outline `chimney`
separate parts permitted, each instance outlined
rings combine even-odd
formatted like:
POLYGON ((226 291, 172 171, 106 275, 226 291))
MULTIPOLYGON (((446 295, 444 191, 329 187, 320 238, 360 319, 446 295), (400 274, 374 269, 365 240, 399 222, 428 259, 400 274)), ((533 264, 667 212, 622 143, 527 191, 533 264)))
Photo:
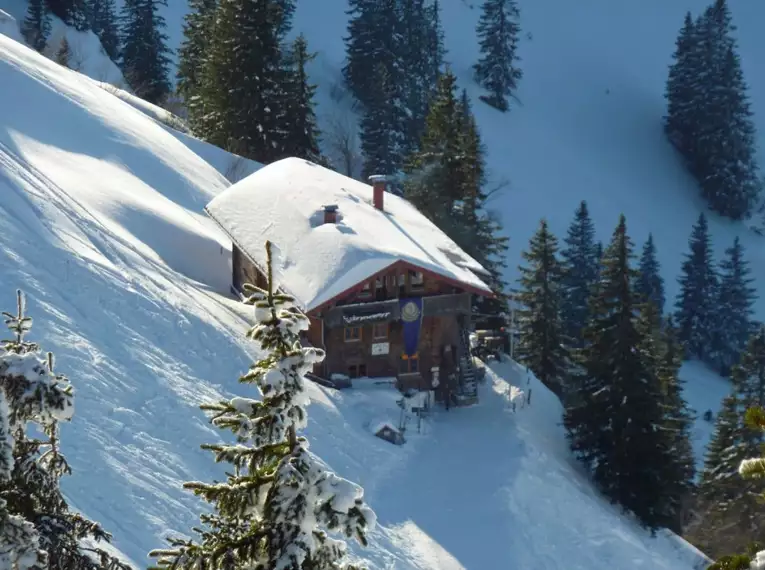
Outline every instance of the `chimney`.
POLYGON ((372 184, 373 190, 373 204, 375 208, 381 211, 384 211, 384 195, 386 186, 387 178, 385 175, 373 175, 368 178, 372 184))
POLYGON ((324 208, 324 223, 326 224, 330 223, 332 224, 336 223, 336 221, 338 206, 336 205, 325 205, 324 208))

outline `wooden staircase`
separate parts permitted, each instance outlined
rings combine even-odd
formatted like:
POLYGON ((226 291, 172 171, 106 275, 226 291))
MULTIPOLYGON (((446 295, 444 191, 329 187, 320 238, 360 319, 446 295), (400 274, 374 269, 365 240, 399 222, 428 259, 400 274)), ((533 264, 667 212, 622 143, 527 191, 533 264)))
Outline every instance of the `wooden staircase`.
POLYGON ((460 338, 458 351, 459 363, 459 386, 457 396, 459 405, 465 406, 477 403, 478 399, 477 388, 477 375, 470 350, 469 333, 467 328, 463 327, 460 330, 460 338))

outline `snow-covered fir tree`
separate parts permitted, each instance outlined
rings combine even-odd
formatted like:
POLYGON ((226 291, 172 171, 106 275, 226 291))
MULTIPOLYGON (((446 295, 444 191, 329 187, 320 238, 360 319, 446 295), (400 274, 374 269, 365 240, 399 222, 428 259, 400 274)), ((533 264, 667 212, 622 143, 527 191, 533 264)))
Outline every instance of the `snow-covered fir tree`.
POLYGON ((41 53, 45 48, 51 31, 51 23, 47 5, 45 0, 30 0, 28 5, 26 17, 22 25, 21 30, 23 35, 30 47, 41 53))
POLYGON ((741 552, 752 540, 763 541, 765 534, 761 529, 765 518, 756 495, 765 491, 762 481, 741 479, 738 475, 738 468, 744 460, 758 455, 763 441, 762 432, 747 425, 745 418, 748 409, 762 407, 765 402, 765 328, 761 328, 750 338, 740 363, 734 367, 731 375, 735 392, 724 400, 722 409, 718 416, 715 432, 708 448, 699 489, 700 509, 709 530, 715 533, 717 539, 723 538, 728 549, 741 552))
POLYGON ((74 27, 78 30, 83 31, 89 29, 88 4, 87 0, 45 0, 52 14, 59 18, 66 24, 74 27))
POLYGON ((517 52, 520 30, 519 18, 520 14, 516 0, 484 0, 481 17, 477 26, 477 33, 480 45, 481 57, 474 67, 476 81, 490 93, 481 99, 504 112, 508 109, 507 97, 514 94, 522 77, 522 72, 518 65, 519 60, 517 52))
POLYGON ((666 86, 665 97, 667 101, 667 114, 664 119, 664 130, 669 140, 681 154, 688 157, 692 156, 695 143, 693 137, 698 119, 701 71, 699 42, 695 34, 695 28, 691 13, 687 11, 684 23, 676 41, 676 49, 673 55, 673 63, 670 67, 668 80, 666 86))
POLYGON ((104 50, 110 59, 117 61, 119 57, 119 31, 117 13, 115 4, 115 0, 89 0, 88 9, 88 13, 90 21, 90 27, 99 39, 104 50))
POLYGON ((565 245, 561 252, 562 270, 561 283, 563 295, 561 309, 565 342, 570 346, 579 348, 584 344, 582 333, 588 319, 589 310, 588 306, 591 290, 597 279, 600 260, 595 241, 595 229, 588 210, 586 201, 582 201, 576 211, 575 218, 569 227, 565 240, 565 245))
POLYGON ((374 75, 377 84, 375 92, 368 99, 360 122, 361 138, 361 147, 364 157, 362 174, 365 179, 375 174, 394 175, 401 169, 403 145, 402 127, 403 115, 400 107, 396 102, 400 89, 389 69, 383 64, 378 64, 374 75))
POLYGON ((690 171, 696 177, 711 208, 723 215, 736 219, 749 218, 757 204, 762 187, 756 156, 756 135, 745 82, 733 34, 735 30, 727 0, 715 0, 694 22, 688 13, 677 41, 677 45, 667 84, 668 113, 664 123, 667 136, 683 156, 690 171))
POLYGON ((626 232, 626 222, 623 215, 604 254, 600 281, 593 291, 590 320, 585 332, 586 346, 578 353, 564 412, 564 421, 574 453, 592 468, 594 480, 608 498, 634 513, 644 525, 653 529, 670 523, 666 495, 675 488, 666 484, 665 462, 669 459, 672 440, 660 428, 665 422, 662 387, 658 366, 660 351, 654 331, 656 325, 655 308, 650 304, 646 306, 649 310, 636 315, 637 303, 632 288, 637 273, 631 266, 633 246, 626 232))
POLYGON ((267 242, 267 290, 245 284, 248 304, 254 305, 256 322, 246 335, 257 343, 263 355, 241 379, 243 383, 256 386, 262 396, 260 400, 241 397, 202 407, 212 414, 212 422, 218 428, 232 431, 238 441, 234 444, 214 444, 202 446, 215 454, 216 461, 231 465, 225 481, 213 483, 191 482, 183 486, 212 504, 213 512, 201 515, 202 525, 198 541, 171 539, 172 548, 152 551, 160 567, 176 570, 267 568, 290 570, 328 570, 354 568, 345 562, 346 543, 330 536, 332 532, 366 544, 366 535, 375 525, 375 514, 363 501, 363 489, 327 470, 318 458, 309 451, 308 442, 300 433, 307 424, 306 407, 309 403, 304 376, 324 356, 321 349, 302 347, 299 335, 309 327, 308 318, 298 310, 290 296, 275 291, 272 270, 272 245, 267 242))
POLYGON ((373 106, 381 77, 379 69, 383 68, 391 81, 398 86, 401 82, 398 50, 401 43, 398 4, 398 0, 349 0, 348 16, 349 20, 345 41, 346 49, 346 61, 343 68, 343 73, 347 86, 364 107, 373 106))
POLYGON ((282 158, 285 132, 283 104, 285 97, 286 74, 277 29, 280 22, 279 11, 273 10, 272 0, 219 0, 213 32, 210 36, 202 74, 200 95, 204 100, 205 121, 196 129, 198 134, 213 144, 245 157, 265 163, 282 158))
POLYGON ((547 222, 543 219, 530 241, 528 249, 521 254, 526 264, 520 267, 519 289, 516 298, 521 307, 517 314, 517 321, 520 334, 520 339, 516 351, 519 362, 528 367, 543 384, 560 396, 564 390, 563 381, 567 368, 567 355, 564 347, 562 325, 560 317, 561 293, 560 287, 561 267, 558 258, 558 240, 550 231, 547 222))
POLYGON ((683 262, 679 279, 680 291, 675 304, 677 310, 676 317, 679 330, 678 337, 684 345, 686 357, 707 360, 712 354, 717 316, 718 276, 713 262, 711 243, 706 216, 702 213, 693 228, 689 241, 690 251, 683 262))
POLYGON ((177 91, 183 100, 188 114, 187 119, 192 130, 196 133, 205 129, 201 126, 206 116, 205 107, 205 98, 201 96, 202 73, 204 69, 210 39, 214 33, 214 22, 218 0, 189 0, 189 12, 184 16, 183 33, 183 39, 178 51, 177 86, 177 91))
POLYGON ((649 235, 643 247, 639 264, 639 274, 636 283, 636 292, 644 302, 652 302, 656 307, 660 315, 663 314, 665 302, 664 281, 661 275, 661 268, 657 257, 657 253, 652 234, 649 235))
POLYGON ((121 13, 121 40, 122 44, 121 67, 126 80, 137 96, 151 103, 162 103, 169 94, 171 89, 169 78, 170 51, 167 45, 166 24, 159 8, 167 6, 167 0, 125 0, 121 13))
POLYGON ((462 160, 463 154, 463 118, 457 94, 456 76, 448 69, 439 79, 437 92, 431 103, 421 144, 417 152, 408 158, 405 167, 405 195, 412 203, 442 230, 451 235, 456 204, 465 197, 466 173, 462 160))
POLYGON ((286 130, 283 145, 283 156, 288 157, 299 157, 317 163, 323 162, 318 143, 319 135, 314 107, 314 98, 316 86, 311 83, 307 73, 306 65, 316 56, 308 51, 307 43, 303 35, 299 35, 293 43, 286 59, 287 66, 286 97, 282 102, 285 115, 283 121, 286 130))
POLYGON ((130 570, 99 547, 86 546, 86 542, 109 541, 111 537, 97 524, 70 510, 59 486, 59 478, 72 472, 61 450, 59 423, 70 420, 73 415, 73 387, 67 378, 55 372, 51 352, 43 359, 38 344, 25 340, 33 322, 25 313, 25 302, 22 293, 17 291, 17 313, 2 313, 13 338, 0 341, 0 569, 9 570, 130 570), (27 430, 32 426, 36 427, 34 437, 30 437, 27 430))
POLYGON ((727 375, 733 365, 738 362, 752 331, 753 304, 757 297, 756 291, 752 286, 753 280, 750 276, 751 271, 744 257, 744 250, 739 238, 736 237, 732 246, 726 250, 726 257, 720 264, 720 279, 717 303, 717 316, 713 352, 713 356, 721 373, 727 375))

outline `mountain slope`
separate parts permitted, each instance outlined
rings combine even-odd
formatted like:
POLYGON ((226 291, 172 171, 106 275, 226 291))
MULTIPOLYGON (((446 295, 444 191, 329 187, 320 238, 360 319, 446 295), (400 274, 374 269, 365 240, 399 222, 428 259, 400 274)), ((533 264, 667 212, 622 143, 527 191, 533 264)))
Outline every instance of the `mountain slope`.
MULTIPOLYGON (((63 485, 73 505, 115 533, 115 545, 139 567, 168 531, 184 532, 195 523, 200 504, 180 487, 184 480, 211 480, 221 473, 198 444, 220 439, 196 407, 201 402, 234 393, 250 393, 235 382, 251 360, 243 335, 247 322, 246 308, 226 295, 230 273, 228 244, 201 212, 202 205, 228 185, 222 175, 161 124, 82 76, 66 70, 4 36, 0 36, 0 101, 0 283, 10 306, 15 286, 26 289, 35 323, 32 336, 57 355, 58 369, 70 376, 77 390, 75 420, 62 428, 63 445, 75 472, 63 485)), ((378 420, 399 421, 396 391, 376 385, 340 393, 311 386, 309 436, 314 450, 342 475, 362 484, 382 523, 363 554, 374 568, 426 570, 496 567, 606 570, 625 563, 638 568, 687 570, 693 563, 665 537, 654 540, 598 497, 569 458, 557 421, 559 410, 553 396, 532 378, 534 406, 511 416, 505 401, 506 380, 519 381, 519 368, 500 365, 476 408, 437 414, 420 435, 410 423, 409 443, 399 448, 374 437, 370 430, 378 420)))

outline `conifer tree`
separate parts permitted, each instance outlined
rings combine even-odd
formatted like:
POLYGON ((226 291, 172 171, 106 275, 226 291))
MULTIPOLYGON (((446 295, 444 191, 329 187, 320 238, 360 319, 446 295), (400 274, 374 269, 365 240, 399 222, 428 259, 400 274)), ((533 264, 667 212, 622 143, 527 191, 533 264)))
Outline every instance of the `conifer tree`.
POLYGON ((90 0, 88 7, 90 22, 90 27, 99 39, 104 50, 110 59, 117 61, 119 57, 119 31, 117 19, 117 13, 114 0, 90 0))
POLYGON ((346 62, 342 70, 347 86, 364 107, 372 106, 378 96, 379 81, 387 74, 389 80, 396 86, 400 82, 397 49, 401 42, 397 0, 349 0, 349 7, 347 12, 349 16, 348 32, 345 39, 346 51, 346 62), (379 72, 380 67, 385 70, 383 74, 379 72))
POLYGON ((42 358, 39 345, 25 340, 33 322, 25 313, 25 303, 22 293, 17 291, 17 314, 3 313, 5 321, 14 338, 0 342, 0 546, 0 566, 14 570, 130 570, 127 566, 113 558, 100 548, 86 546, 85 542, 109 541, 111 537, 98 524, 71 511, 59 487, 59 479, 72 471, 61 451, 59 423, 70 420, 73 415, 73 389, 69 379, 54 371, 52 353, 42 358), (29 426, 37 427, 33 438, 28 435, 29 426))
POLYGON ((695 142, 693 138, 697 122, 699 120, 700 86, 699 77, 701 73, 699 51, 699 43, 691 13, 687 12, 685 17, 684 24, 676 41, 676 49, 673 55, 673 63, 670 68, 665 94, 668 103, 667 112, 664 121, 664 130, 670 142, 685 156, 691 156, 695 142))
POLYGON ((466 177, 464 165, 461 160, 463 149, 463 130, 464 120, 456 93, 456 77, 448 69, 439 79, 437 92, 431 103, 421 144, 419 150, 409 158, 405 167, 405 195, 415 206, 448 235, 454 235, 454 213, 456 203, 465 197, 466 177))
MULTIPOLYGON (((668 527, 675 532, 681 532, 685 519, 688 501, 694 489, 695 461, 691 440, 691 430, 694 418, 683 396, 683 382, 680 378, 679 374, 682 363, 682 349, 677 339, 673 320, 670 315, 661 330, 661 352, 658 367, 658 376, 662 387, 664 416, 662 424, 664 434, 668 439, 666 445, 666 460, 663 464, 663 477, 665 492, 665 513, 668 527)), ((643 309, 649 311, 655 310, 658 320, 660 316, 655 304, 643 309)))
POLYGON ((360 123, 361 137, 361 146, 364 157, 362 172, 364 178, 377 174, 394 175, 399 172, 402 162, 402 154, 403 148, 401 131, 402 125, 402 117, 396 105, 390 103, 396 99, 398 87, 385 65, 381 64, 376 68, 377 86, 376 91, 369 97, 360 123))
POLYGON ((582 334, 588 319, 588 302, 592 288, 597 279, 600 260, 597 251, 595 240, 595 229, 589 214, 586 201, 582 200, 576 212, 575 218, 569 227, 565 241, 565 246, 561 252, 562 268, 561 284, 563 296, 561 310, 566 343, 570 346, 580 348, 583 344, 582 334))
POLYGON ((296 8, 296 0, 274 0, 274 4, 277 10, 276 23, 276 35, 279 41, 283 41, 291 30, 292 28, 292 21, 296 8))
POLYGON ((528 367, 547 387, 560 396, 563 391, 562 381, 567 367, 567 357, 563 344, 562 324, 560 318, 560 307, 561 299, 560 284, 561 268, 557 257, 558 249, 557 238, 550 232, 546 220, 542 220, 536 232, 530 241, 528 250, 521 254, 527 265, 520 267, 519 291, 516 297, 522 308, 518 313, 518 325, 520 333, 520 341, 517 348, 518 361, 528 367))
POLYGON ((51 29, 51 22, 45 0, 30 0, 28 5, 27 14, 22 26, 21 30, 29 46, 41 53, 45 49, 51 29))
POLYGON ((729 8, 726 0, 715 0, 695 22, 687 15, 678 39, 674 62, 670 69, 667 85, 668 112, 665 121, 665 130, 669 139, 681 153, 690 171, 699 182, 702 192, 712 209, 735 220, 751 216, 761 192, 761 184, 756 156, 756 135, 742 71, 733 34, 735 30, 729 8))
POLYGON ((427 25, 427 45, 426 50, 427 58, 427 70, 428 74, 427 83, 429 87, 429 99, 435 91, 442 68, 445 61, 446 52, 443 27, 441 23, 440 8, 440 0, 433 0, 425 9, 427 25))
POLYGON ((676 302, 678 331, 678 337, 685 346, 686 356, 708 361, 712 353, 713 347, 717 312, 716 307, 718 295, 718 277, 713 263, 710 237, 706 218, 702 212, 693 228, 689 243, 690 251, 682 265, 682 273, 679 279, 680 291, 676 302))
POLYGON ((656 248, 654 243, 652 234, 649 234, 648 238, 643 247, 639 265, 639 275, 636 284, 636 293, 642 298, 644 302, 652 302, 656 307, 660 315, 663 313, 665 302, 664 283, 661 273, 660 265, 656 256, 656 248))
POLYGON ((201 95, 202 72, 205 66, 205 59, 208 53, 210 39, 214 33, 214 21, 218 0, 189 0, 189 11, 184 17, 183 33, 184 37, 178 52, 177 91, 184 101, 188 114, 188 122, 194 132, 205 130, 202 124, 206 115, 205 108, 205 99, 201 95))
POLYGON ((87 30, 89 25, 88 10, 87 0, 46 0, 49 9, 51 13, 59 18, 66 24, 74 27, 80 31, 87 30))
POLYGON ((279 11, 273 10, 272 0, 219 0, 213 33, 209 37, 208 54, 205 58, 200 96, 204 99, 205 119, 198 129, 198 134, 213 144, 245 157, 264 163, 283 157, 283 145, 286 129, 283 123, 286 76, 277 33, 279 11))
POLYGON ((751 271, 748 266, 748 262, 743 258, 744 250, 737 236, 732 246, 726 250, 726 257, 720 265, 720 278, 719 293, 716 306, 717 314, 715 343, 714 351, 719 369, 726 376, 733 365, 739 361, 740 355, 745 347, 752 329, 753 304, 756 299, 756 291, 752 286, 753 280, 750 276, 751 271))
POLYGON ((522 77, 522 72, 518 66, 517 46, 520 32, 519 18, 520 13, 515 0, 484 0, 481 16, 476 30, 480 41, 481 58, 474 67, 476 81, 490 93, 481 99, 500 110, 504 111, 508 109, 507 97, 514 94, 522 77))
POLYGON ((708 449, 699 490, 702 512, 709 527, 725 537, 726 541, 733 550, 743 549, 752 538, 763 539, 762 534, 756 531, 762 519, 756 494, 764 489, 762 482, 740 479, 736 473, 744 460, 758 455, 763 441, 762 433, 745 423, 746 410, 762 406, 765 401, 765 329, 761 329, 750 338, 739 365, 735 366, 732 373, 735 393, 726 398, 718 418, 714 435, 708 449))
POLYGON ((262 395, 260 400, 241 397, 201 407, 212 414, 212 422, 218 428, 233 431, 237 444, 211 444, 202 447, 213 452, 217 461, 231 465, 225 481, 211 484, 190 481, 183 486, 212 504, 213 513, 201 515, 203 530, 198 530, 199 542, 174 538, 171 548, 151 552, 160 567, 176 570, 197 570, 202 568, 279 568, 296 570, 354 568, 344 562, 346 543, 329 537, 328 531, 366 543, 366 533, 375 526, 375 514, 363 503, 363 489, 327 470, 317 457, 310 452, 306 438, 298 434, 307 424, 306 406, 309 402, 305 389, 305 373, 324 358, 321 350, 301 346, 299 334, 308 329, 308 320, 295 306, 292 297, 274 290, 271 244, 267 242, 267 290, 247 285, 247 303, 255 306, 256 323, 246 335, 259 345, 261 357, 239 381, 248 384, 255 384, 262 395))
POLYGON ((305 36, 301 35, 296 38, 291 48, 287 62, 288 68, 287 72, 286 97, 283 101, 285 116, 283 120, 286 127, 283 153, 285 157, 291 156, 303 158, 319 164, 323 161, 318 144, 318 131, 314 107, 314 95, 317 87, 311 84, 306 69, 307 64, 314 58, 316 54, 309 54, 305 36))
POLYGON ((151 103, 162 103, 170 92, 170 85, 168 77, 170 60, 168 55, 170 51, 167 45, 168 36, 164 32, 166 24, 159 7, 167 5, 167 0, 125 0, 121 11, 122 25, 121 29, 122 41, 121 66, 126 80, 137 96, 151 103))
POLYGON ((623 215, 603 258, 601 280, 594 290, 591 302, 591 319, 585 331, 586 345, 580 352, 564 416, 564 421, 574 452, 593 469, 594 480, 607 497, 635 513, 645 526, 653 529, 668 524, 666 493, 673 487, 663 487, 667 476, 662 467, 669 456, 671 441, 660 428, 665 420, 659 371, 659 350, 654 332, 656 324, 655 308, 651 305, 637 317, 635 296, 632 287, 637 272, 629 266, 633 257, 631 241, 626 233, 626 222, 623 215))

